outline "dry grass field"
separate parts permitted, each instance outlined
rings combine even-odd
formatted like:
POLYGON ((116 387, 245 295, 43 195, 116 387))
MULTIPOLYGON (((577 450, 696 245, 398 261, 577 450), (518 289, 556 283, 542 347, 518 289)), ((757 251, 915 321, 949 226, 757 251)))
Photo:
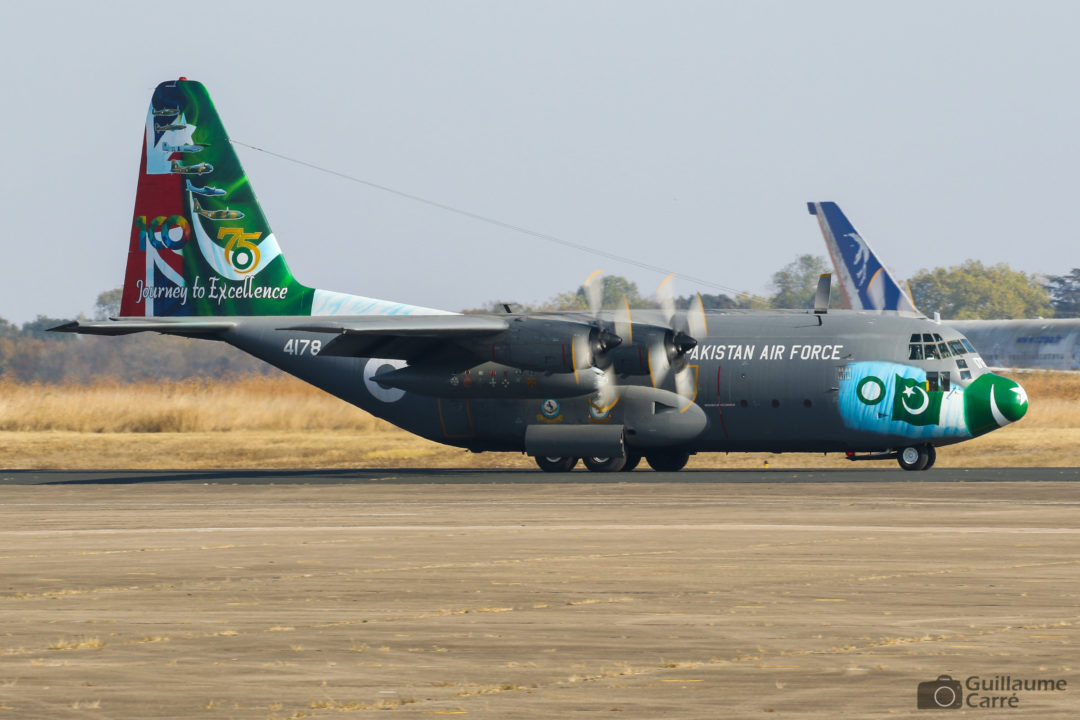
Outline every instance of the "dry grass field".
MULTIPOLYGON (((513 453, 472 454, 418 438, 291 377, 254 377, 230 382, 103 383, 92 385, 27 385, 0 381, 0 468, 50 469, 283 468, 447 467, 476 468, 534 468, 530 459, 513 453)), ((1039 372, 1016 376, 1030 393, 1031 411, 1022 422, 973 441, 943 449, 937 463, 943 467, 1034 466, 1080 466, 1080 375, 1039 372)), ((693 457, 691 468, 804 467, 851 467, 841 456, 748 454, 711 455, 693 457)), ((895 468, 889 461, 880 467, 895 468)))

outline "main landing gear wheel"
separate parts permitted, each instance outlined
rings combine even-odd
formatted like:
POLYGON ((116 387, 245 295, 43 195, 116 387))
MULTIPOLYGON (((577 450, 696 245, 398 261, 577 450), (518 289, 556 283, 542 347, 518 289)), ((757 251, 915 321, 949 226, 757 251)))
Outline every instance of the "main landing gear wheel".
POLYGON ((535 460, 540 469, 546 472, 570 472, 576 465, 579 458, 573 457, 555 457, 535 456, 535 460))
POLYGON ((932 466, 936 458, 936 451, 933 446, 925 445, 918 446, 909 446, 900 450, 897 459, 900 467, 907 471, 920 471, 925 470, 932 466))
POLYGON ((646 459, 649 465, 654 471, 663 472, 675 472, 680 470, 687 464, 689 457, 689 453, 674 451, 659 451, 646 455, 646 459))
POLYGON ((643 456, 639 454, 627 454, 625 464, 622 468, 622 472, 629 472, 634 470, 638 466, 643 456))
POLYGON ((582 458, 585 465, 591 472, 618 472, 622 470, 627 463, 627 456, 620 457, 586 457, 582 458))

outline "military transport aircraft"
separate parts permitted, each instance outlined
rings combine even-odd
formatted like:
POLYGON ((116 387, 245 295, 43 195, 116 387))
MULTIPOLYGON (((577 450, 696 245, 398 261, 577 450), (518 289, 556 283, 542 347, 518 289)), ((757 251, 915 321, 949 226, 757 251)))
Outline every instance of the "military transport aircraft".
MULTIPOLYGON (((1074 371, 1080 370, 1080 318, 1032 318, 1027 319, 969 320, 942 320, 945 324, 963 334, 970 340, 989 366, 1074 371)), ((918 313, 908 293, 881 262, 867 241, 862 238, 836 203, 830 202, 807 203, 810 214, 817 216, 833 265, 836 269, 846 307, 851 309, 894 310, 914 314, 918 313)))
POLYGON ((693 452, 840 452, 852 459, 894 458, 908 471, 931 467, 938 447, 962 441, 1019 420, 1027 411, 1027 396, 1018 384, 970 362, 970 376, 957 373, 954 359, 941 359, 944 346, 973 361, 977 358, 959 333, 914 316, 828 310, 828 278, 823 277, 814 311, 704 311, 699 297, 689 310, 675 312, 670 283, 662 285, 660 310, 600 310, 597 276, 586 283, 590 311, 555 313, 460 314, 307 287, 293 277, 203 84, 182 79, 159 84, 147 115, 120 317, 104 322, 72 322, 56 330, 113 336, 144 331, 225 341, 411 432, 472 451, 527 452, 545 471, 568 471, 582 458, 591 471, 631 470, 643 456, 655 470, 679 471, 693 452), (152 107, 175 107, 195 121, 191 141, 206 146, 205 155, 245 216, 226 223, 211 221, 196 212, 194 196, 155 145, 152 107), (914 346, 921 348, 919 359, 908 359, 914 346))
POLYGON ((193 193, 206 196, 224 196, 227 192, 223 189, 211 186, 198 187, 193 185, 188 179, 186 182, 185 189, 190 192, 193 193))
POLYGON ((193 210, 198 214, 208 219, 217 221, 242 219, 244 216, 244 212, 230 209, 227 205, 224 210, 210 210, 202 207, 199 203, 197 199, 193 198, 193 210))

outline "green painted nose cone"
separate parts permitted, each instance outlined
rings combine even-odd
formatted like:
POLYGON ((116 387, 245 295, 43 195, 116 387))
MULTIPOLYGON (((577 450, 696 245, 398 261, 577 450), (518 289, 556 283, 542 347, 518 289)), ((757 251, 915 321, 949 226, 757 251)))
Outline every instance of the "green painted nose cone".
POLYGON ((969 431, 973 436, 980 435, 1019 420, 1026 414, 1028 407, 1028 397, 1022 386, 1010 379, 989 372, 975 379, 964 391, 964 402, 965 420, 969 431))

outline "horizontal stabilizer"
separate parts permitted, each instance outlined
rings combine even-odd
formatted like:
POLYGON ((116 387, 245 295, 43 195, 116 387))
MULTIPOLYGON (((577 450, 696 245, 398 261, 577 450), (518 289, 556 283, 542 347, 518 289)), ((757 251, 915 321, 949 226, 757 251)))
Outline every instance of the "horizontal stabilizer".
POLYGON ((174 320, 120 320, 100 322, 90 322, 74 321, 48 329, 49 331, 112 336, 132 334, 139 332, 155 332, 180 335, 204 335, 218 333, 235 327, 236 323, 232 321, 208 320, 178 318, 174 320))

